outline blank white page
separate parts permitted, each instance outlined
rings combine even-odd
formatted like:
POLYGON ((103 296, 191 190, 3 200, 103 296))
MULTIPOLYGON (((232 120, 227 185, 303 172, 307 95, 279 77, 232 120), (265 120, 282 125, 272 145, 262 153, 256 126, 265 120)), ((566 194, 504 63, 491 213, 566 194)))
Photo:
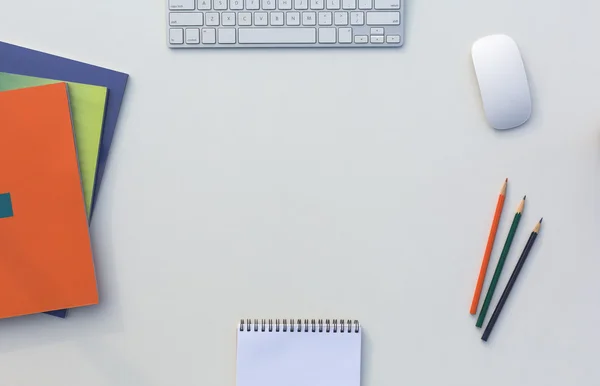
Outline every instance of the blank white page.
POLYGON ((303 327, 301 332, 281 329, 276 333, 274 325, 270 333, 268 327, 263 330, 261 325, 256 332, 253 324, 250 330, 238 328, 237 351, 237 365, 236 386, 360 386, 361 368, 361 329, 358 324, 352 327, 351 332, 341 332, 339 328, 334 332, 333 324, 327 333, 324 327, 320 333, 317 325, 314 333, 311 325, 307 333, 303 327))

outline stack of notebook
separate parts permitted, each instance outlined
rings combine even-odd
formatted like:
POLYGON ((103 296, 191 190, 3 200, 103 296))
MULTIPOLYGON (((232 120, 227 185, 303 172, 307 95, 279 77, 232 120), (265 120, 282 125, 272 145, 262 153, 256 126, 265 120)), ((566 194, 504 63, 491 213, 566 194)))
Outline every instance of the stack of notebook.
POLYGON ((105 168, 128 78, 126 74, 9 44, 0 42, 0 319, 37 313, 44 313, 65 318, 68 309, 96 304, 99 302, 89 227, 105 168))

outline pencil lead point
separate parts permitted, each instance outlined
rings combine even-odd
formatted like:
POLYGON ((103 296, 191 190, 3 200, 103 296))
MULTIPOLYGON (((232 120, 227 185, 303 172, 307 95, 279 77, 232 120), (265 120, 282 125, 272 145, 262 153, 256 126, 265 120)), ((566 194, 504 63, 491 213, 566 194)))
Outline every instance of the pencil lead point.
POLYGON ((541 218, 539 222, 541 224, 543 220, 543 218, 541 218))
POLYGON ((526 194, 523 198, 523 200, 526 200, 526 194))

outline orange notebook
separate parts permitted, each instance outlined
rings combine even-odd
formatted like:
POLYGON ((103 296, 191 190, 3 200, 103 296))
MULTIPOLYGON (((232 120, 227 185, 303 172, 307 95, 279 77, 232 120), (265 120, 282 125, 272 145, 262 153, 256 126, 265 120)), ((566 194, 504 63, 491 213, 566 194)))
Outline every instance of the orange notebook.
POLYGON ((0 92, 0 318, 10 317, 89 305, 98 303, 98 295, 88 226, 71 119, 67 86, 64 82, 50 85, 10 91, 0 92))

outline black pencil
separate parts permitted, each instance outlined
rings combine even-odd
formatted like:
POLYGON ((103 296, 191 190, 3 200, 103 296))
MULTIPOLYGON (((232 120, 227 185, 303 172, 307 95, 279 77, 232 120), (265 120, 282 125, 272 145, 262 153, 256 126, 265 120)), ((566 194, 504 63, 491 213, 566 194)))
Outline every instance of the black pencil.
POLYGON ((543 219, 541 219, 532 232, 518 261, 501 296, 498 303, 482 336, 482 341, 487 341, 490 335, 508 297, 529 254, 540 230, 541 224, 543 219))

